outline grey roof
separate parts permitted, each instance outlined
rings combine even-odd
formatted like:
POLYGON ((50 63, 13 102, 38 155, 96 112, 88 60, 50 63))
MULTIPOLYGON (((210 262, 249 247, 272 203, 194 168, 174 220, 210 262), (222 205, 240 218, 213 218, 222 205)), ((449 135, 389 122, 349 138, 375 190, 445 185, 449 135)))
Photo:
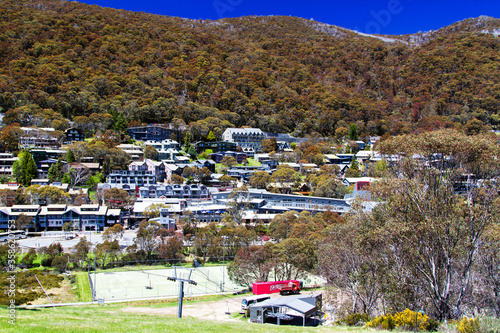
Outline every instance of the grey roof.
POLYGON ((320 294, 316 294, 312 295, 300 295, 283 297, 272 299, 265 300, 265 301, 253 304, 250 306, 251 308, 256 307, 260 308, 269 307, 287 307, 294 310, 307 316, 313 312, 317 309, 315 305, 311 301, 311 299, 316 299, 320 294), (305 300, 309 298, 309 302, 305 300))

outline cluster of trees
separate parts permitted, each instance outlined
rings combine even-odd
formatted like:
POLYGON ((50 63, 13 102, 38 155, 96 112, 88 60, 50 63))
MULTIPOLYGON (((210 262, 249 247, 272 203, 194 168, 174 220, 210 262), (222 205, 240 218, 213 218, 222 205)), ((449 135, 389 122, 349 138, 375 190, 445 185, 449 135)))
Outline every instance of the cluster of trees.
MULTIPOLYGON (((499 289, 500 235, 500 201, 498 184, 500 149, 496 136, 490 133, 473 134, 467 131, 441 130, 419 134, 400 136, 380 143, 379 148, 383 154, 400 157, 398 161, 378 166, 384 177, 371 185, 372 194, 380 203, 369 212, 362 201, 355 202, 352 211, 341 218, 328 212, 315 214, 290 212, 278 215, 270 224, 266 233, 278 242, 242 248, 229 268, 230 276, 235 280, 248 285, 257 280, 301 277, 304 271, 315 272, 324 277, 341 294, 331 299, 345 312, 360 312, 369 315, 402 311, 407 308, 417 311, 422 310, 431 317, 441 320, 457 318, 478 308, 500 317, 499 289)), ((311 176, 312 182, 318 177, 327 176, 331 171, 323 167, 320 174, 311 176)))
POLYGON ((229 264, 228 271, 230 278, 240 284, 250 287, 256 281, 281 280, 303 278, 305 272, 313 273, 318 262, 317 248, 320 243, 327 237, 328 231, 335 225, 342 223, 343 219, 337 214, 329 211, 316 213, 313 217, 309 212, 298 213, 294 211, 289 211, 274 218, 266 229, 259 225, 254 229, 256 232, 265 233, 276 242, 267 242, 264 246, 256 245, 242 247, 237 253, 234 261, 229 264))
POLYGON ((395 311, 401 311, 407 308, 424 311, 433 317, 441 320, 459 317, 472 311, 477 307, 496 315, 500 315, 498 282, 500 253, 498 233, 500 222, 498 213, 500 208, 499 189, 496 180, 500 172, 498 165, 500 151, 496 137, 489 135, 470 136, 451 130, 398 137, 384 142, 379 147, 383 153, 400 155, 400 161, 389 166, 390 175, 372 186, 372 191, 382 202, 370 213, 362 212, 361 206, 346 218, 345 222, 331 229, 327 238, 319 247, 319 256, 323 259, 318 266, 319 272, 333 285, 350 296, 350 311, 373 314, 383 309, 391 308, 395 311))
POLYGON ((387 133, 395 134, 460 125, 475 117, 485 124, 496 126, 498 122, 498 72, 491 69, 498 65, 498 39, 482 30, 499 28, 497 19, 468 20, 426 36, 416 35, 400 37, 406 43, 389 43, 312 21, 289 17, 258 17, 225 19, 218 22, 184 19, 121 11, 77 3, 52 0, 22 1, 2 1, 3 16, 0 21, 2 46, 0 61, 0 106, 6 113, 6 123, 51 126, 63 131, 68 125, 68 118, 89 134, 141 123, 170 123, 176 118, 194 127, 193 138, 207 137, 211 131, 217 138, 226 127, 246 125, 272 132, 294 132, 298 137, 315 131, 324 136, 345 136, 355 123, 359 136, 387 133))

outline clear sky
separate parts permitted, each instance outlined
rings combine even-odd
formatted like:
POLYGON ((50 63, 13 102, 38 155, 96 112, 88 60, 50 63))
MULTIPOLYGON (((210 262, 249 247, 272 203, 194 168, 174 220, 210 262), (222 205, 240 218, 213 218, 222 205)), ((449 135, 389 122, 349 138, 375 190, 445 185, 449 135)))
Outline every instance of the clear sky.
POLYGON ((237 17, 251 15, 284 15, 295 16, 335 25, 368 33, 397 34, 414 33, 420 31, 434 30, 464 19, 484 15, 500 18, 500 0, 328 0, 278 0, 175 0, 80 0, 80 2, 107 7, 194 19, 216 19, 228 17, 237 17))

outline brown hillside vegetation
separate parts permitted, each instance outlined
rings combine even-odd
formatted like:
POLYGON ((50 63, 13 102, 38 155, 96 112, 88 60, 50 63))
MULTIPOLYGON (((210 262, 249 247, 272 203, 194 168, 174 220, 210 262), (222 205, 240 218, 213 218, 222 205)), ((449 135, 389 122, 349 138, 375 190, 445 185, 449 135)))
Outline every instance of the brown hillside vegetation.
MULTIPOLYGON (((337 128, 356 122, 359 132, 367 134, 395 134, 453 126, 476 118, 493 127, 499 124, 500 78, 500 41, 492 32, 500 27, 500 20, 484 17, 463 21, 431 33, 397 36, 393 43, 357 34, 341 28, 293 17, 244 17, 214 21, 185 19, 132 12, 57 0, 17 0, 0 2, 0 109, 7 114, 3 122, 25 125, 47 125, 59 114, 68 119, 95 114, 124 115, 130 124, 147 123, 166 123, 177 117, 188 123, 213 117, 226 121, 224 126, 253 126, 275 132, 292 132, 299 137, 314 130, 323 135, 334 135, 337 128)), ((64 120, 55 124, 64 129, 64 120)))

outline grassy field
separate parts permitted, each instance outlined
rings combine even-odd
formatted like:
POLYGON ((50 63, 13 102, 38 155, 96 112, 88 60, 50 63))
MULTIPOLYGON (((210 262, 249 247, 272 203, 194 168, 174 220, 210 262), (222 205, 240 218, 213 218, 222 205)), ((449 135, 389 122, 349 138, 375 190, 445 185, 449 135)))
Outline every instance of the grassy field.
POLYGON ((77 288, 76 293, 78 297, 79 302, 91 302, 92 300, 90 285, 88 277, 87 272, 77 272, 75 274, 77 281, 77 288))
POLYGON ((108 304, 103 306, 96 305, 88 306, 57 308, 48 308, 36 310, 25 310, 17 309, 15 325, 9 324, 7 317, 8 313, 6 308, 0 308, 0 331, 5 332, 28 333, 35 332, 39 333, 46 332, 157 332, 215 332, 220 333, 231 332, 376 332, 372 330, 367 330, 359 328, 343 327, 298 327, 255 324, 250 324, 246 322, 214 322, 185 317, 179 319, 174 316, 135 314, 122 311, 129 305, 119 304, 108 304))

